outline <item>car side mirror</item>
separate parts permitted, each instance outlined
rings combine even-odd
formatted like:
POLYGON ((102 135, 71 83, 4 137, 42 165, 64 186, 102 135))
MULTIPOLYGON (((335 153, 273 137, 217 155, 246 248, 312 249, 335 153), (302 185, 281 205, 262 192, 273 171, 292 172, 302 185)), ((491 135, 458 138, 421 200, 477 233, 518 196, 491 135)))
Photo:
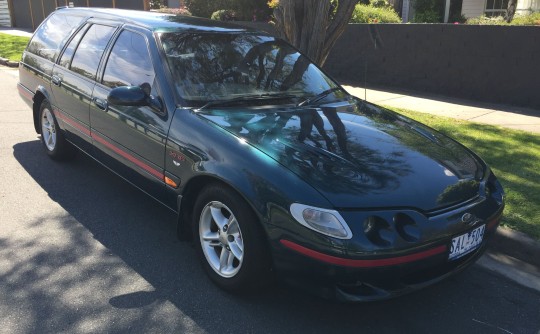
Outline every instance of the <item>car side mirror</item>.
POLYGON ((121 86, 123 87, 118 87, 111 90, 107 98, 108 103, 113 105, 126 106, 147 106, 148 104, 149 97, 142 87, 136 86, 121 86))

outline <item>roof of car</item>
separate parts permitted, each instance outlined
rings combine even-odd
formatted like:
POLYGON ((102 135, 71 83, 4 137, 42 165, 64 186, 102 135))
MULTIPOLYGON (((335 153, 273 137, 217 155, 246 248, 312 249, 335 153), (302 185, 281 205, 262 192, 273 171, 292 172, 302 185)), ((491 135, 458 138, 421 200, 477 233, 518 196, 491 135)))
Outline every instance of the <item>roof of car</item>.
POLYGON ((256 31, 256 30, 230 23, 196 17, 170 14, 148 11, 143 11, 105 8, 96 8, 77 7, 73 8, 62 8, 55 11, 60 12, 89 17, 93 17, 105 19, 109 19, 142 26, 155 31, 186 31, 184 30, 199 31, 228 32, 239 32, 256 31))

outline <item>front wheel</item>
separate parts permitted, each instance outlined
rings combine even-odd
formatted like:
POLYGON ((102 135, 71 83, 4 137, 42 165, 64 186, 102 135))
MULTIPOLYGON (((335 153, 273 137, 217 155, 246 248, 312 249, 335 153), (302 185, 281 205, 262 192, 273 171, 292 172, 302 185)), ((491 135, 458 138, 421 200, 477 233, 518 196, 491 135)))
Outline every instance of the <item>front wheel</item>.
POLYGON ((47 100, 43 100, 40 106, 40 113, 41 141, 47 153, 52 159, 59 160, 66 160, 71 158, 76 154, 76 149, 70 143, 65 140, 64 136, 59 127, 56 118, 48 101, 47 100))
POLYGON ((270 264, 267 246, 264 234, 256 216, 244 200, 235 192, 225 187, 218 185, 213 185, 203 189, 199 196, 195 205, 193 228, 195 244, 205 270, 214 283, 224 289, 232 291, 244 291, 267 284, 270 279, 270 264))

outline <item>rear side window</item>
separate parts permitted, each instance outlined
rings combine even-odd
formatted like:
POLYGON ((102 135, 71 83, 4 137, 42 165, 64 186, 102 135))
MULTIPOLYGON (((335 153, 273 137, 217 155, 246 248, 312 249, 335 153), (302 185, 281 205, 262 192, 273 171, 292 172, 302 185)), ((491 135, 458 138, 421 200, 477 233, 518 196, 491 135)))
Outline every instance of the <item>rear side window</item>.
POLYGON ((79 25, 84 18, 77 16, 67 15, 59 13, 54 13, 41 25, 34 35, 27 49, 28 52, 35 54, 54 62, 56 51, 60 48, 62 42, 70 33, 74 29, 79 25))
POLYGON ((115 88, 121 86, 139 86, 146 83, 152 86, 155 76, 151 60, 145 38, 141 35, 130 31, 122 31, 113 48, 108 60, 103 79, 103 84, 111 88, 115 88))
POLYGON ((60 65, 67 68, 69 67, 71 60, 72 57, 79 42, 84 34, 85 31, 87 27, 85 26, 76 34, 66 48, 60 59, 60 65))
POLYGON ((116 28, 102 25, 94 24, 88 30, 82 39, 76 51, 71 64, 71 70, 93 80, 95 79, 100 60, 107 45, 116 28))

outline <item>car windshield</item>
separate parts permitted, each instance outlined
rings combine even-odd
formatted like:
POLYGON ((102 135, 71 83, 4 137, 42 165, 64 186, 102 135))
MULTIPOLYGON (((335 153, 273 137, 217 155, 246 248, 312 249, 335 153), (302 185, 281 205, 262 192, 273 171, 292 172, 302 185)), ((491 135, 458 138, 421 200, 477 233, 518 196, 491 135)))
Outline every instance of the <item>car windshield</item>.
POLYGON ((274 37, 247 33, 161 33, 160 38, 174 82, 177 92, 189 106, 213 105, 215 101, 233 102, 258 97, 252 101, 263 99, 286 99, 293 103, 299 103, 327 91, 333 94, 324 94, 324 100, 339 97, 345 95, 332 80, 323 73, 304 56, 288 44, 274 37))

